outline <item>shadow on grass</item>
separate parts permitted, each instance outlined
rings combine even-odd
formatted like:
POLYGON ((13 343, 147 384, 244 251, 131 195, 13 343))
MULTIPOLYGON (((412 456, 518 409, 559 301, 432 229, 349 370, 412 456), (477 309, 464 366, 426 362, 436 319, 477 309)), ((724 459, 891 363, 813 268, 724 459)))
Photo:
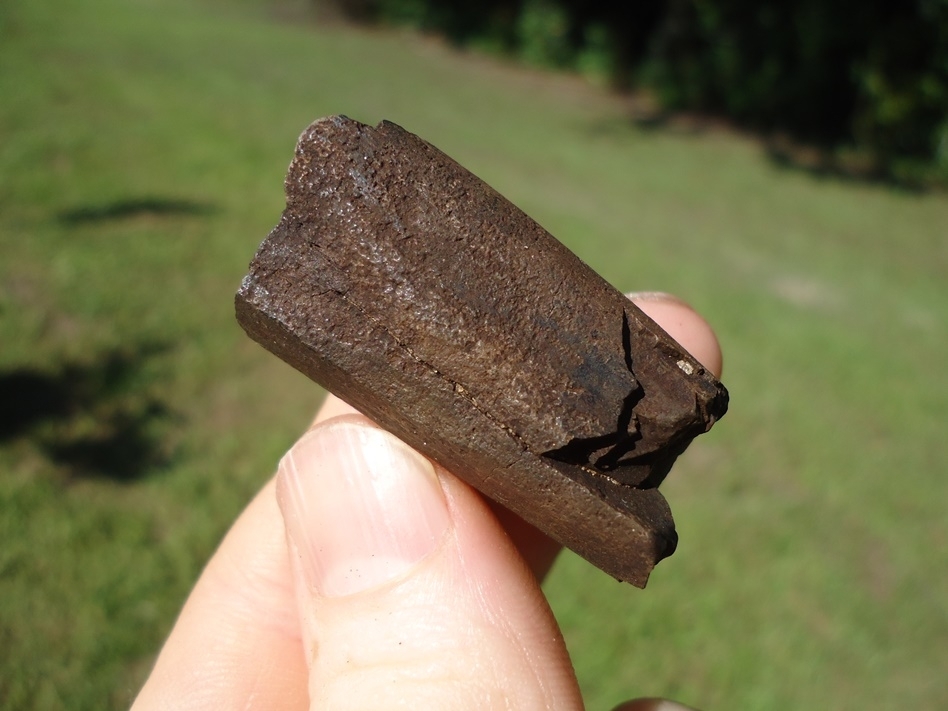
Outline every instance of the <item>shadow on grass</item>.
POLYGON ((89 362, 66 362, 51 372, 25 367, 0 372, 0 443, 20 437, 30 437, 50 461, 65 468, 71 476, 109 479, 125 482, 139 479, 165 464, 168 458, 163 445, 165 431, 174 414, 163 400, 150 392, 149 378, 142 374, 145 363, 169 349, 162 345, 145 345, 137 348, 107 351, 89 362))
POLYGON ((865 157, 854 156, 847 158, 840 158, 831 148, 795 143, 779 136, 763 139, 765 153, 771 164, 778 169, 806 174, 817 179, 831 178, 843 182, 879 186, 893 190, 911 194, 922 194, 930 192, 936 184, 921 173, 915 174, 897 175, 865 157))
POLYGON ((818 144, 797 139, 787 133, 759 131, 740 126, 725 118, 709 114, 665 111, 630 100, 631 107, 625 119, 610 119, 594 121, 587 129, 594 136, 607 137, 620 134, 631 127, 645 133, 651 132, 683 136, 701 136, 718 133, 742 136, 758 144, 770 165, 779 170, 804 174, 816 179, 832 179, 847 183, 878 186, 910 194, 925 194, 944 185, 933 171, 920 165, 907 165, 897 171, 863 152, 840 150, 829 144, 818 144))
POLYGON ((58 215, 59 222, 71 226, 75 226, 92 223, 144 217, 153 218, 184 216, 189 217, 210 215, 216 213, 216 208, 209 204, 185 199, 150 197, 124 199, 98 205, 88 205, 61 211, 58 215))

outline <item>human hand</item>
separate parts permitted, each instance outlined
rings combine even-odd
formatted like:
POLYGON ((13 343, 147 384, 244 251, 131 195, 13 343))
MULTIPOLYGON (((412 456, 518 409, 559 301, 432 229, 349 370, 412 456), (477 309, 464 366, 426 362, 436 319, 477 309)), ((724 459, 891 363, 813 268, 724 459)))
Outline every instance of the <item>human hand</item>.
MULTIPOLYGON (((344 711, 382 707, 416 709, 582 709, 582 700, 563 639, 539 586, 560 548, 556 543, 508 511, 486 501, 475 491, 330 395, 311 428, 281 461, 278 472, 238 519, 202 573, 134 706, 134 711, 190 709, 328 709, 344 711)), ((663 294, 643 294, 633 300, 712 372, 720 374, 721 354, 713 331, 688 306, 663 294)), ((618 707, 624 711, 669 711, 683 706, 658 700, 640 699, 618 707)))

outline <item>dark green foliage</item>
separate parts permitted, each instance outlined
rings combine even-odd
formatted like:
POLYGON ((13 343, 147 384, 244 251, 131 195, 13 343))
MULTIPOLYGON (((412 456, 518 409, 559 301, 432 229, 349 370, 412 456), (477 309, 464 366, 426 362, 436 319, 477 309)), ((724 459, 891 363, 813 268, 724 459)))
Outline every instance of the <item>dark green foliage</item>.
POLYGON ((459 44, 471 44, 515 55, 533 65, 575 69, 605 79, 622 88, 647 87, 656 93, 665 109, 695 110, 724 115, 755 129, 786 132, 799 139, 829 148, 858 149, 878 171, 899 178, 948 177, 948 0, 917 0, 899 3, 849 0, 800 0, 790 3, 767 0, 672 0, 661 3, 609 3, 598 0, 490 0, 482 4, 467 0, 337 0, 349 16, 408 25, 442 33, 459 44))
POLYGON ((721 112, 755 128, 787 130, 806 140, 832 146, 849 145, 868 151, 889 173, 899 173, 908 161, 930 162, 935 169, 948 169, 948 147, 945 140, 948 120, 948 3, 938 0, 900 3, 805 0, 796 3, 681 0, 674 2, 654 36, 648 56, 640 68, 640 78, 659 92, 666 106, 721 112))

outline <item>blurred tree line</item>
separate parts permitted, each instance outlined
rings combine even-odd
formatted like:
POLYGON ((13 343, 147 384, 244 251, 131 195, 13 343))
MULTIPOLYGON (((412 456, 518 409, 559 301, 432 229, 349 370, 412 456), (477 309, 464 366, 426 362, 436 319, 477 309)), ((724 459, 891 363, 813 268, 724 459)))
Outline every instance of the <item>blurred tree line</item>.
POLYGON ((796 139, 831 149, 856 149, 889 177, 948 179, 948 0, 667 0, 619 3, 602 0, 315 0, 354 21, 408 25, 442 34, 459 44, 513 55, 533 64, 574 70, 604 78, 619 89, 648 88, 666 109, 698 111, 725 115, 752 129, 785 132, 796 139))

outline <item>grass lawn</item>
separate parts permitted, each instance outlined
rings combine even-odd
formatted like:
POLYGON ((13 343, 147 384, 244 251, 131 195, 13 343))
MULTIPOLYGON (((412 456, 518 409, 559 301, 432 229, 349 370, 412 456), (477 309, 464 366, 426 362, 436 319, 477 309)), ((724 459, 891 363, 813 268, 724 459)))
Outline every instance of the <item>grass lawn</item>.
POLYGON ((0 709, 115 709, 127 707, 201 567, 228 526, 311 416, 321 392, 242 335, 233 318, 232 297, 251 255, 282 210, 282 179, 298 133, 316 117, 341 112, 366 122, 391 118, 445 150, 520 205, 619 288, 676 291, 706 314, 720 332, 733 410, 714 431, 694 444, 664 487, 679 523, 680 550, 657 569, 646 592, 617 584, 574 556, 564 554, 545 587, 567 638, 590 708, 605 708, 631 695, 667 695, 707 709, 948 709, 948 446, 943 432, 948 406, 948 197, 828 179, 776 167, 754 141, 723 132, 636 128, 622 101, 570 78, 523 70, 401 33, 364 32, 312 23, 301 5, 245 0, 90 0, 77 4, 40 1, 0 4, 0 709))

